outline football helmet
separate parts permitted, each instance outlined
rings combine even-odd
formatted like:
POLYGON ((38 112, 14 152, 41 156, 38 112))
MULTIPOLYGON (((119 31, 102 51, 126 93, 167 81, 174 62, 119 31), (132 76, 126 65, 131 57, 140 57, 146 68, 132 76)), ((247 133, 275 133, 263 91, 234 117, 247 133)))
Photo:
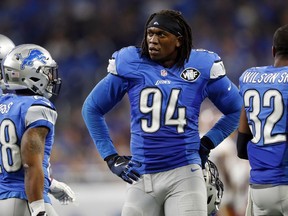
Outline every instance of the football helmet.
POLYGON ((15 47, 3 60, 2 65, 2 73, 4 82, 7 90, 19 90, 28 89, 36 94, 49 98, 53 95, 58 95, 61 85, 61 80, 58 76, 58 67, 57 63, 53 60, 50 54, 47 50, 40 46, 33 44, 24 44, 15 47))
POLYGON ((15 45, 9 38, 4 35, 0 34, 0 61, 2 61, 5 56, 15 47, 15 45))
MULTIPOLYGON (((0 34, 0 72, 1 72, 1 68, 1 64, 3 59, 15 46, 15 45, 9 38, 4 35, 0 34)), ((2 73, 1 73, 0 74, 0 83, 1 89, 5 89, 5 87, 4 83, 2 79, 2 73)))
POLYGON ((219 173, 217 168, 215 164, 212 161, 208 160, 205 165, 205 169, 203 171, 204 178, 206 183, 207 193, 207 198, 208 216, 210 216, 215 215, 219 208, 223 194, 224 188, 224 186, 222 182, 219 177, 219 173))

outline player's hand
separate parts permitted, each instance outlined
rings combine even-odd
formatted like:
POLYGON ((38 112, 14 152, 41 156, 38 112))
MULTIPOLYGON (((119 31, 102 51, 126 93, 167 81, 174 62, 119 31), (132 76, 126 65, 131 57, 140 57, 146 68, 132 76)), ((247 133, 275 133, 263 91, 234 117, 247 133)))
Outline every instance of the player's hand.
POLYGON ((49 193, 53 195, 57 200, 59 200, 62 205, 66 205, 75 201, 76 200, 76 196, 75 194, 70 187, 66 184, 62 182, 60 182, 52 178, 51 183, 49 190, 49 193))
POLYGON ((104 160, 106 161, 108 166, 112 172, 121 178, 128 183, 132 185, 133 181, 138 181, 140 177, 140 174, 134 170, 134 168, 136 164, 135 162, 131 161, 131 156, 119 156, 118 154, 114 154, 114 155, 109 156, 104 160))

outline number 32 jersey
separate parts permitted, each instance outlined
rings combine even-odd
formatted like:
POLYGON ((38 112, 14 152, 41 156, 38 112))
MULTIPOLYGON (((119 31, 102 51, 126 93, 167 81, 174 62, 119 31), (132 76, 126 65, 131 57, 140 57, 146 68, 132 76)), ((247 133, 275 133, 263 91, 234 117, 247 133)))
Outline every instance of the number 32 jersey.
POLYGON ((245 71, 240 78, 240 92, 244 100, 244 104, 249 126, 253 136, 252 140, 248 144, 248 157, 251 165, 250 180, 251 184, 273 184, 277 185, 282 184, 288 184, 288 156, 287 149, 288 105, 288 67, 280 67, 267 66, 263 67, 254 67, 245 71))
POLYGON ((110 140, 106 126, 101 120, 101 116, 108 112, 127 93, 130 101, 131 123, 131 138, 130 147, 133 160, 143 165, 136 170, 141 173, 152 173, 165 171, 192 163, 201 164, 198 152, 200 141, 198 126, 198 120, 201 104, 207 96, 223 114, 228 114, 236 111, 241 98, 237 89, 226 76, 225 69, 222 61, 218 55, 206 50, 192 50, 190 58, 182 70, 178 67, 166 68, 151 60, 141 56, 140 49, 130 46, 115 52, 109 61, 108 70, 109 74, 97 84, 84 103, 83 117, 88 121, 88 129, 100 153, 103 158, 116 152, 110 140), (90 112, 85 108, 93 107, 90 112))

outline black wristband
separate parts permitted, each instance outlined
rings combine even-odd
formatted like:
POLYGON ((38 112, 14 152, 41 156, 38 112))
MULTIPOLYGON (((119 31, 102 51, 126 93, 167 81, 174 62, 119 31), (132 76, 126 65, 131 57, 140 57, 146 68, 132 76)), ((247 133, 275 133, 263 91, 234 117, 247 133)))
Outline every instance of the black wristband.
POLYGON ((201 139, 201 144, 206 148, 210 150, 215 148, 214 144, 213 143, 210 139, 211 138, 206 137, 208 136, 203 136, 201 139))
POLYGON ((250 134, 242 133, 238 131, 237 144, 237 155, 239 158, 248 160, 247 146, 248 142, 254 137, 250 134))
POLYGON ((106 162, 118 155, 117 153, 110 155, 104 158, 104 162, 105 160, 106 162))

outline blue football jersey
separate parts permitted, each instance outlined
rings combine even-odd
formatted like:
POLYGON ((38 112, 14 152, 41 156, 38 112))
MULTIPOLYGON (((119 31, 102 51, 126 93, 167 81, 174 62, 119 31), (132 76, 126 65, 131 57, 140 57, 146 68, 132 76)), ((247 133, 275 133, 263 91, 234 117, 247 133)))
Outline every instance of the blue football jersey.
POLYGON ((282 67, 266 66, 264 67, 254 67, 246 70, 240 77, 240 92, 243 98, 249 126, 253 136, 252 140, 248 144, 248 157, 251 165, 250 182, 256 184, 288 184, 288 165, 287 142, 287 135, 288 117, 287 113, 288 99, 288 67, 282 67))
POLYGON ((47 127, 49 130, 46 140, 44 152, 44 156, 43 167, 45 179, 44 184, 44 192, 43 196, 45 202, 51 202, 48 196, 48 191, 50 184, 49 175, 49 161, 53 143, 54 141, 54 128, 57 117, 57 113, 53 104, 46 98, 38 96, 20 96, 13 94, 3 94, 0 98, 0 167, 0 199, 14 198, 27 199, 24 183, 24 171, 21 160, 21 139, 26 129, 38 127, 47 127))
MULTIPOLYGON (((189 164, 202 164, 198 153, 200 141, 198 126, 198 120, 201 104, 206 97, 210 98, 222 113, 228 114, 240 110, 241 104, 241 99, 237 89, 226 76, 224 65, 220 57, 215 53, 205 50, 192 50, 190 58, 182 70, 178 67, 166 68, 147 58, 141 56, 141 49, 130 46, 115 52, 109 61, 108 70, 109 74, 101 81, 96 86, 87 98, 83 106, 83 116, 92 137, 100 153, 103 158, 116 152, 108 133, 107 125, 103 123, 101 115, 105 114, 121 100, 127 92, 130 101, 131 123, 131 139, 130 148, 133 160, 140 162, 142 166, 137 168, 138 173, 154 173, 168 170, 189 164)), ((220 142, 230 134, 231 124, 229 129, 222 133, 220 142)), ((232 125, 233 131, 238 124, 237 120, 232 125)), ((213 141, 217 135, 209 137, 213 141)), ((214 144, 220 144, 216 140, 214 144)))

